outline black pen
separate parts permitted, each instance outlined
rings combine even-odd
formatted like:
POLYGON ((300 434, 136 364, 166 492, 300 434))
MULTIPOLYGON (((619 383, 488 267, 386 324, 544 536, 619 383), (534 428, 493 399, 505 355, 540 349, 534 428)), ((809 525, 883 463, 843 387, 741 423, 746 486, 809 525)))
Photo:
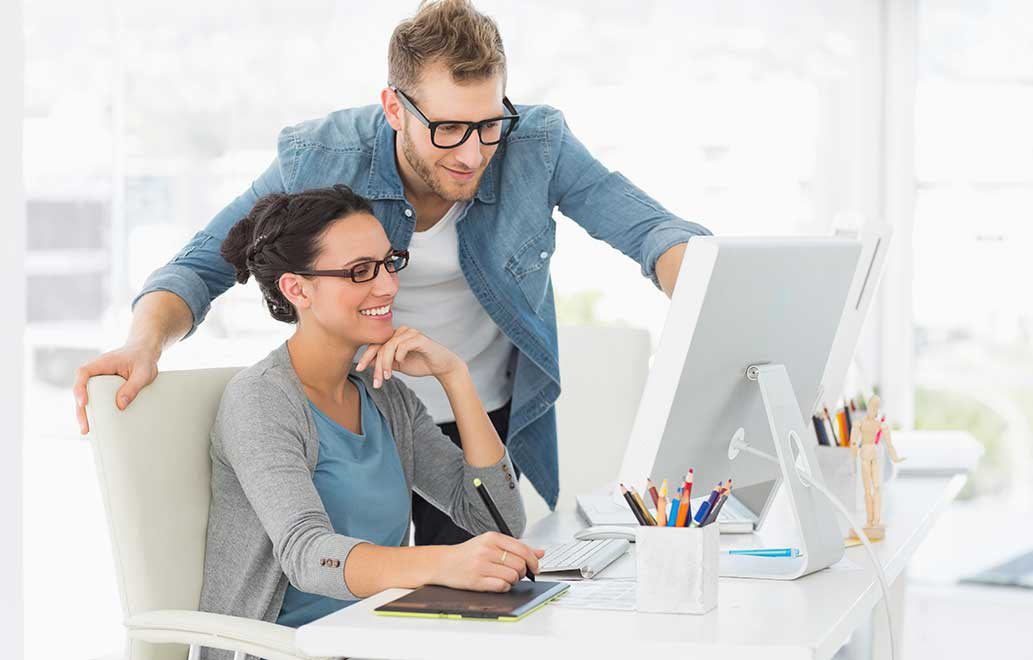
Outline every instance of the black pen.
MULTIPOLYGON (((479 478, 474 478, 473 483, 482 500, 487 508, 500 532, 507 536, 513 537, 513 535, 498 509, 486 487, 479 478)), ((535 578, 528 565, 526 573, 526 576, 530 581, 535 582, 535 578)))

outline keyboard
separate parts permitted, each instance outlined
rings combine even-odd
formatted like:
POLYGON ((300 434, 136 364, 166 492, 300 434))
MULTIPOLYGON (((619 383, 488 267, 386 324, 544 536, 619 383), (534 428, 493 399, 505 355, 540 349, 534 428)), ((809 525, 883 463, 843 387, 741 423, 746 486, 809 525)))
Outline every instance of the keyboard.
POLYGON ((625 539, 603 539, 588 541, 576 541, 544 547, 545 555, 539 562, 539 573, 553 572, 576 571, 584 578, 592 578, 615 560, 625 554, 631 544, 625 539))
POLYGON ((961 580, 965 583, 1033 588, 1033 551, 1028 552, 1002 564, 985 571, 975 576, 961 580))

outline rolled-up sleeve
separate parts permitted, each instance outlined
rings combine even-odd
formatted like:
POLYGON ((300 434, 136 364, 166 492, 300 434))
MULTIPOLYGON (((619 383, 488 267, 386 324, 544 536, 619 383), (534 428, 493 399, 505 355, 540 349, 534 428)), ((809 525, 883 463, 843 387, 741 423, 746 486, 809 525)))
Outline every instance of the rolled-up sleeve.
POLYGON ((549 200, 551 205, 576 222, 595 238, 602 240, 640 264, 643 275, 660 287, 655 268, 657 260, 674 245, 688 242, 693 236, 710 235, 710 231, 701 225, 678 218, 636 186, 619 172, 611 172, 590 154, 586 147, 574 136, 560 111, 547 107, 551 116, 546 119, 546 133, 549 146, 547 164, 551 169, 549 200))
POLYGON ((257 200, 267 194, 285 191, 285 163, 290 161, 291 151, 289 136, 286 129, 281 135, 279 155, 265 172, 243 193, 216 215, 206 227, 195 235, 168 263, 152 272, 132 302, 133 308, 143 296, 155 291, 166 291, 176 294, 188 305, 192 314, 192 326, 187 336, 193 333, 208 313, 212 301, 236 283, 234 269, 221 255, 221 245, 231 227, 250 212, 257 200))

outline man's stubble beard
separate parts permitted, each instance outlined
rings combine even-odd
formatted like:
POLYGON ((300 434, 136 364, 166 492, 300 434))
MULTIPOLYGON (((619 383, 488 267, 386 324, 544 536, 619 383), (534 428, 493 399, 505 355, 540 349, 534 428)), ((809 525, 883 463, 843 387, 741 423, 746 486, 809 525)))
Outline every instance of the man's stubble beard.
POLYGON ((480 181, 480 175, 474 180, 469 193, 465 194, 457 194, 446 190, 435 177, 432 167, 421 159, 408 135, 407 131, 403 129, 400 133, 402 138, 403 156, 422 181, 430 188, 433 193, 445 200, 453 203, 467 201, 473 199, 480 181))

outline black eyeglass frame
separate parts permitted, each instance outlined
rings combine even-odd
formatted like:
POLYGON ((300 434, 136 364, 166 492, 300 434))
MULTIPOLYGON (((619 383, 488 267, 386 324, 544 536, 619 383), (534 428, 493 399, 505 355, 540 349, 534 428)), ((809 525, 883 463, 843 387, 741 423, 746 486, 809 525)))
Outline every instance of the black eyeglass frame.
POLYGON ((410 254, 407 250, 394 250, 382 260, 376 260, 364 261, 356 264, 350 269, 313 270, 307 271, 291 271, 298 275, 309 276, 323 276, 349 278, 356 283, 364 283, 374 280, 379 274, 379 270, 382 264, 388 273, 396 273, 408 266, 410 254), (355 271, 361 267, 373 263, 373 270, 372 275, 364 279, 356 279, 355 271), (390 265, 397 257, 403 257, 404 261, 401 267, 390 265))
POLYGON ((506 96, 502 100, 505 109, 512 114, 482 120, 476 122, 456 120, 430 121, 409 97, 403 92, 392 85, 391 89, 395 92, 403 106, 424 125, 430 130, 432 143, 436 148, 449 149, 458 147, 466 142, 475 129, 482 145, 488 146, 499 144, 509 136, 517 126, 521 116, 506 96), (447 125, 466 125, 466 131, 462 138, 456 144, 445 146, 439 145, 436 140, 436 133, 438 126, 447 125), (498 140, 486 142, 481 132, 481 127, 495 121, 513 120, 511 124, 500 136, 498 140))

